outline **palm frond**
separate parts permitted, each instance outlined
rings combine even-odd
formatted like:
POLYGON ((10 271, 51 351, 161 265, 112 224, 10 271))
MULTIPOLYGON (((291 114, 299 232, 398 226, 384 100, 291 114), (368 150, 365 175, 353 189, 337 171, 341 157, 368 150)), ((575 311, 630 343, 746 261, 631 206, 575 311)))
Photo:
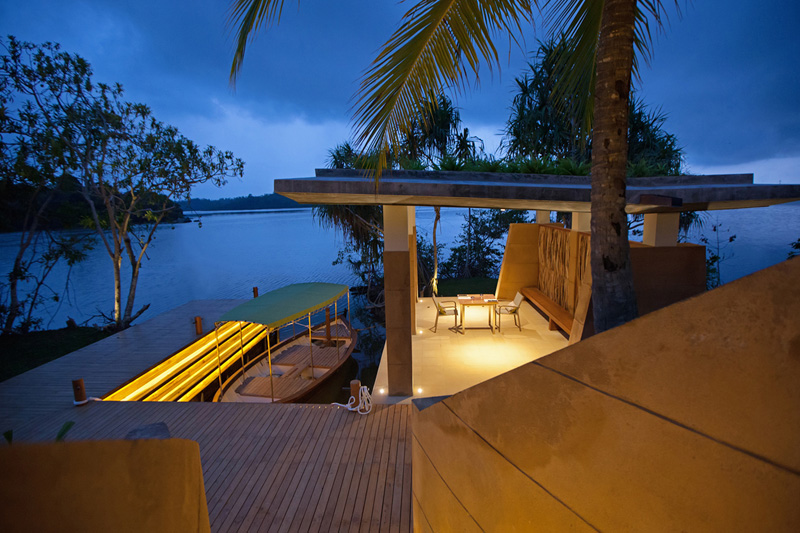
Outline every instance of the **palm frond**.
MULTIPOLYGON (((531 0, 422 0, 404 15, 401 25, 385 44, 382 50, 362 79, 358 99, 353 108, 356 141, 361 150, 386 154, 388 146, 399 143, 401 132, 408 130, 413 119, 426 111, 423 102, 435 102, 438 94, 445 88, 465 89, 470 70, 478 79, 480 67, 485 64, 490 70, 499 65, 499 57, 492 39, 500 32, 506 32, 514 38, 520 35, 522 22, 532 22, 531 0)), ((373 170, 377 179, 386 165, 386 158, 381 156, 373 170)))
MULTIPOLYGON (((559 82, 554 89, 557 99, 571 94, 585 95, 586 101, 579 104, 584 110, 584 127, 586 132, 590 131, 592 122, 593 112, 597 48, 604 0, 548 0, 542 9, 546 14, 545 23, 550 29, 551 33, 563 34, 568 44, 563 55, 559 59, 557 65, 559 82)), ((651 57, 650 45, 653 35, 652 24, 660 31, 668 22, 667 13, 662 0, 638 0, 637 7, 635 33, 635 53, 632 73, 635 79, 639 79, 639 59, 648 64, 651 57)), ((675 0, 676 13, 680 15, 679 2, 675 0)))
POLYGON ((228 15, 227 25, 232 31, 235 27, 236 39, 236 49, 230 72, 230 83, 234 84, 239 71, 242 67, 247 45, 254 40, 259 29, 264 25, 268 27, 279 22, 282 12, 284 0, 233 0, 228 15))

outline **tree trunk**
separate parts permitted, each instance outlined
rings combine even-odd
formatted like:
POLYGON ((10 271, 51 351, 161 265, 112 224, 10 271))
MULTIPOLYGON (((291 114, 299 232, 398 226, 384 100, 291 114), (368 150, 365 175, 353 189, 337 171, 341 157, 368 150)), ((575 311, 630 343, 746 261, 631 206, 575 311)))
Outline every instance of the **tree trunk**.
POLYGON ((121 287, 121 257, 117 254, 116 257, 112 257, 114 278, 114 322, 117 329, 121 329, 122 324, 121 287))
POLYGON ((605 331, 633 319, 638 315, 632 275, 625 208, 626 202, 626 179, 628 106, 633 58, 633 48, 636 0, 604 0, 597 54, 597 70, 594 111, 595 116, 592 141, 591 238, 592 296, 594 313, 594 325, 597 332, 605 331))

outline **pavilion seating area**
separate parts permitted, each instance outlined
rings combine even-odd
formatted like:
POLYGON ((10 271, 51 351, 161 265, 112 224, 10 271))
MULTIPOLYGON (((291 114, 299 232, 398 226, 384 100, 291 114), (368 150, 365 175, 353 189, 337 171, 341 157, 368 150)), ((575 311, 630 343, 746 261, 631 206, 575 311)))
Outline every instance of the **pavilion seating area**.
MULTIPOLYGON (((500 300, 510 300, 519 291, 547 319, 550 330, 562 329, 568 336, 571 344, 591 336, 594 331, 591 313, 591 292, 590 237, 588 233, 566 229, 557 224, 514 224, 510 226, 496 293, 500 300)), ((639 313, 642 315, 703 292, 705 288, 705 247, 691 244, 679 244, 675 246, 650 246, 631 240, 631 258, 639 313)))
MULTIPOLYGON (((388 396, 388 366, 384 351, 372 393, 374 403, 409 403, 413 398, 449 395, 492 378, 541 357, 566 347, 569 343, 562 332, 549 330, 547 321, 524 299, 520 305, 519 318, 522 329, 516 328, 508 317, 504 316, 502 330, 492 333, 486 326, 488 310, 484 307, 467 307, 464 314, 464 325, 468 327, 461 334, 447 328, 452 325, 452 318, 448 316, 445 321, 440 318, 437 333, 431 331, 436 319, 436 312, 432 298, 421 298, 416 301, 417 332, 412 338, 413 376, 413 395, 409 397, 388 396), (477 327, 486 329, 471 329, 477 327)), ((446 296, 443 300, 458 300, 446 296)))

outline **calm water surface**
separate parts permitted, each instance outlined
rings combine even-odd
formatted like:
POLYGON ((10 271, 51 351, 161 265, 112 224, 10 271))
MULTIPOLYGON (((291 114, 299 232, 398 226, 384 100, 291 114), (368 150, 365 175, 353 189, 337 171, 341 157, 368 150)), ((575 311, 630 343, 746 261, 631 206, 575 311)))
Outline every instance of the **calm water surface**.
MULTIPOLYGON (((252 287, 257 286, 261 293, 292 283, 318 281, 353 285, 358 282, 344 265, 332 265, 342 244, 340 235, 330 229, 322 228, 315 222, 309 209, 238 214, 208 214, 192 217, 196 222, 160 228, 141 270, 136 300, 137 308, 146 303, 152 304, 138 322, 195 299, 252 298, 252 287)), ((722 250, 728 258, 721 265, 723 280, 728 282, 786 259, 790 244, 800 237, 800 202, 766 208, 711 212, 706 216, 704 234, 714 236, 710 229, 713 224, 721 226, 723 241, 735 233, 737 239, 722 250)), ((67 301, 52 303, 40 312, 46 327, 63 327, 68 316, 80 322, 88 321, 101 310, 109 314, 113 306, 113 279, 109 259, 102 245, 98 245, 87 260, 73 267, 67 301)), ((439 241, 451 244, 461 231, 467 209, 443 209, 439 241)), ((19 234, 0 234, 0 272, 9 272, 19 238, 19 234)), ((430 239, 434 217, 433 208, 417 208, 417 231, 430 239)), ((66 268, 61 268, 50 277, 50 285, 57 290, 66 283, 66 268)), ((695 243, 701 234, 695 230, 689 237, 695 243)))

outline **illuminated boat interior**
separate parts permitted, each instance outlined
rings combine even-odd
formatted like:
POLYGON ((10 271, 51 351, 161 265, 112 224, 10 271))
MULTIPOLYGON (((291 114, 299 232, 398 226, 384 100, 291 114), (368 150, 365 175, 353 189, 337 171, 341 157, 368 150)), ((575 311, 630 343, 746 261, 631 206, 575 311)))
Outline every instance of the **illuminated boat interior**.
POLYGON ((212 331, 106 395, 104 401, 234 401, 289 402, 298 400, 341 366, 353 350, 357 336, 349 324, 350 303, 349 288, 345 285, 322 283, 305 283, 286 286, 253 299, 225 313, 212 331), (244 385, 249 386, 242 396, 234 392, 224 397, 221 393, 227 388, 239 389, 244 385), (283 396, 274 395, 276 383, 283 396), (264 378, 270 381, 267 392, 264 378))

